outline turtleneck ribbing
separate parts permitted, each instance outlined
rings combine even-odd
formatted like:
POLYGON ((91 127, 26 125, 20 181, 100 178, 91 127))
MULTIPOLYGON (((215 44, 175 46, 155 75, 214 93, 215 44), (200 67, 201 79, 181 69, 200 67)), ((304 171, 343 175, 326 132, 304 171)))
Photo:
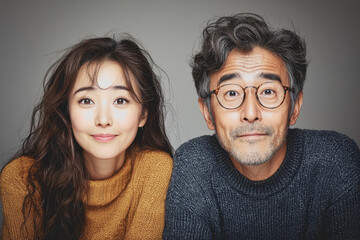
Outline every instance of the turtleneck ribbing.
POLYGON ((279 169, 270 177, 268 179, 261 181, 251 181, 235 169, 226 151, 219 145, 215 136, 211 138, 212 144, 215 150, 215 155, 218 168, 214 171, 220 171, 220 174, 225 178, 229 185, 233 187, 236 190, 253 197, 259 197, 263 198, 273 194, 288 185, 295 175, 296 174, 301 163, 304 142, 297 140, 301 139, 301 132, 294 134, 290 132, 290 136, 287 140, 287 148, 285 158, 279 169))
POLYGON ((111 177, 107 179, 102 180, 90 181, 89 184, 89 190, 87 196, 84 196, 84 204, 87 206, 95 207, 108 205, 110 203, 120 196, 127 186, 131 178, 131 172, 132 168, 131 159, 127 159, 121 169, 121 171, 119 171, 111 177))

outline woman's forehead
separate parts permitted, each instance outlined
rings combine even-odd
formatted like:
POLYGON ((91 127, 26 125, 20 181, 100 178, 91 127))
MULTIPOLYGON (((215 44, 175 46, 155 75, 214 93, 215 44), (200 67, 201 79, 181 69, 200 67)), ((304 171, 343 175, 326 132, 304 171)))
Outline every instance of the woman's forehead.
POLYGON ((79 73, 76 79, 75 88, 77 87, 92 86, 97 87, 101 89, 107 89, 115 85, 121 85, 127 87, 127 83, 123 69, 119 64, 113 61, 107 60, 101 63, 95 63, 85 64, 80 68, 79 73))
POLYGON ((71 92, 72 97, 75 93, 87 90, 97 90, 95 89, 104 90, 119 89, 129 91, 135 100, 141 102, 141 98, 139 88, 135 78, 130 71, 126 71, 118 62, 110 60, 106 60, 102 62, 85 63, 80 69, 74 85, 71 92))

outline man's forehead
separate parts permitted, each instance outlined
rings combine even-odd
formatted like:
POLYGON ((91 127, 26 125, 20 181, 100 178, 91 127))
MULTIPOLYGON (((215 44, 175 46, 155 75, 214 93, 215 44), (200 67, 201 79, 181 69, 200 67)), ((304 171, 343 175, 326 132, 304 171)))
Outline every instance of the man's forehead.
POLYGON ((225 62, 223 66, 216 73, 212 74, 211 78, 212 82, 214 81, 216 82, 212 84, 219 84, 221 78, 225 75, 231 74, 235 74, 239 79, 243 77, 245 80, 250 78, 253 79, 256 77, 262 77, 267 75, 265 74, 273 74, 278 75, 283 83, 287 84, 287 74, 286 67, 284 63, 281 58, 269 51, 259 47, 255 47, 252 51, 245 53, 237 50, 233 50, 229 53, 225 62))

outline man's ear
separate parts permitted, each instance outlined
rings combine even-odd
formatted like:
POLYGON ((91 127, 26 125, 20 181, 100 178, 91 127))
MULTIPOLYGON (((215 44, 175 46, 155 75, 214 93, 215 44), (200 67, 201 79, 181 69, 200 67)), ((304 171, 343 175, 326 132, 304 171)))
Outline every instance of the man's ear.
POLYGON ((206 103, 202 98, 198 98, 199 107, 202 113, 207 125, 210 130, 215 130, 214 124, 211 117, 209 110, 206 103))
POLYGON ((145 124, 147 120, 148 112, 146 108, 145 111, 144 109, 140 119, 138 127, 143 127, 145 124))
POLYGON ((303 92, 299 92, 298 95, 297 99, 294 104, 294 107, 293 112, 290 118, 290 124, 293 125, 295 124, 298 118, 298 116, 299 116, 303 101, 303 92))

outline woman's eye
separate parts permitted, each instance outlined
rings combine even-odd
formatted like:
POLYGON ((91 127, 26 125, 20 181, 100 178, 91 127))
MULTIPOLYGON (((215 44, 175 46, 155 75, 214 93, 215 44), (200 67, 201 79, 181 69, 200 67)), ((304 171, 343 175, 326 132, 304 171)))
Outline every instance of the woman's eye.
POLYGON ((121 105, 128 103, 128 100, 127 100, 123 98, 119 98, 115 100, 114 104, 121 105))
POLYGON ((92 100, 88 98, 84 98, 84 99, 79 100, 79 103, 85 105, 87 105, 94 104, 92 100))

